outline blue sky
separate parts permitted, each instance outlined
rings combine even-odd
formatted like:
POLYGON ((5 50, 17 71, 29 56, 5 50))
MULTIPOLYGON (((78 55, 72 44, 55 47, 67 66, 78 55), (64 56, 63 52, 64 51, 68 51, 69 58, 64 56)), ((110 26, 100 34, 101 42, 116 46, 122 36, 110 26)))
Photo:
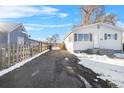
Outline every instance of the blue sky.
MULTIPOLYGON (((80 13, 79 6, 75 5, 51 5, 49 6, 0 6, 0 10, 3 10, 1 11, 0 12, 0 22, 6 22, 23 23, 27 31, 31 36, 31 38, 39 40, 44 40, 48 37, 54 34, 59 34, 61 38, 61 40, 63 40, 65 33, 69 31, 73 24, 77 24, 80 23, 81 19, 80 13)), ((105 12, 108 13, 113 13, 117 15, 118 19, 118 24, 122 26, 124 25, 124 6, 114 5, 116 6, 105 6, 105 12)))

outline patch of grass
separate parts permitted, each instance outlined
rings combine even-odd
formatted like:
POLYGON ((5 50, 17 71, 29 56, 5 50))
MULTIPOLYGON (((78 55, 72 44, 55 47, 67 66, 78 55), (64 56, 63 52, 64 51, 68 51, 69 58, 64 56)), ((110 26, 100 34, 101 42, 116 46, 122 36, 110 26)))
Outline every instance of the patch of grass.
POLYGON ((108 80, 105 80, 105 81, 108 87, 109 86, 111 88, 118 88, 116 84, 108 80))

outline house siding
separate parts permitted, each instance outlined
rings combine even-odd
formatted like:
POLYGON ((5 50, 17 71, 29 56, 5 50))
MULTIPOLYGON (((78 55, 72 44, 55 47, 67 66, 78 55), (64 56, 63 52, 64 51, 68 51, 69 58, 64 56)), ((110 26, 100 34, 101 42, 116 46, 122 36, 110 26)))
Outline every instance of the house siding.
POLYGON ((101 28, 99 32, 99 39, 100 41, 99 42, 100 48, 107 49, 121 50, 122 50, 122 33, 119 31, 113 29, 102 27, 101 28), (105 40, 104 37, 104 35, 105 33, 110 34, 117 34, 117 40, 113 39, 107 40, 109 39, 105 40))
MULTIPOLYGON (((1 47, 7 48, 8 40, 8 33, 10 33, 10 46, 15 45, 17 45, 18 41, 18 37, 20 37, 24 38, 24 40, 25 44, 29 44, 29 40, 27 35, 24 33, 22 33, 22 26, 19 27, 13 31, 9 32, 0 32, 0 43, 1 47), (3 47, 3 45, 4 45, 4 46, 3 47)), ((26 32, 26 31, 25 30, 25 32, 26 32)))
POLYGON ((22 32, 21 28, 18 28, 18 29, 10 33, 10 38, 11 44, 17 44, 18 40, 18 37, 23 37, 24 38, 24 42, 28 42, 28 36, 26 34, 22 33, 22 32))
POLYGON ((74 36, 73 32, 72 34, 69 35, 68 38, 66 38, 64 42, 67 50, 70 52, 73 52, 74 46, 73 48, 74 44, 73 46, 74 42, 74 38, 73 38, 74 36), (69 41, 69 37, 70 39, 71 37, 72 41, 69 41))
MULTIPOLYGON (((98 29, 97 26, 98 25, 96 25, 86 28, 81 28, 81 27, 77 29, 72 32, 74 34, 92 34, 92 41, 75 41, 71 42, 71 43, 67 41, 70 35, 65 39, 66 43, 65 43, 68 50, 69 51, 81 50, 85 50, 94 48, 109 49, 118 50, 122 50, 122 32, 116 29, 115 29, 108 27, 100 25, 98 29), (105 33, 110 34, 117 34, 117 40, 113 39, 112 41, 112 39, 108 40, 109 39, 105 40, 104 37, 104 35, 105 33), (98 46, 96 47, 95 45, 94 47, 96 39, 97 38, 98 42, 98 46), (95 36, 93 35, 97 35, 97 36, 95 39, 95 36)), ((74 38, 74 35, 73 36, 74 38)))
POLYGON ((7 45, 7 33, 6 32, 2 33, 4 32, 0 32, 0 46, 3 47, 3 46, 6 47, 7 45))
MULTIPOLYGON (((73 48, 74 52, 76 50, 85 50, 93 48, 93 40, 92 41, 88 40, 90 41, 78 41, 74 42, 73 46, 74 50, 73 48)), ((73 33, 76 34, 93 34, 94 30, 93 31, 93 26, 92 28, 88 29, 90 28, 80 29, 73 33)), ((93 38, 93 36, 91 37, 93 38)))

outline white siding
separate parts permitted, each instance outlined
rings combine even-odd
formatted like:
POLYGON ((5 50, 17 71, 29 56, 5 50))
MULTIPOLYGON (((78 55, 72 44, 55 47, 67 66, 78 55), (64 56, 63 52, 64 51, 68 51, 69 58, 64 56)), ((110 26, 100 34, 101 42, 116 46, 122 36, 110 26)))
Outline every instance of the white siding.
POLYGON ((93 43, 89 41, 83 41, 79 42, 74 42, 74 48, 73 46, 74 50, 85 50, 93 48, 93 43))
POLYGON ((122 32, 118 30, 113 29, 109 27, 104 26, 100 26, 99 30, 95 24, 94 26, 93 26, 86 28, 81 28, 81 26, 78 30, 77 28, 76 31, 73 31, 73 36, 72 34, 68 36, 65 40, 66 48, 69 50, 67 51, 80 50, 84 50, 89 49, 96 48, 95 45, 94 46, 96 40, 95 39, 94 34, 97 35, 98 35, 98 41, 97 39, 99 46, 98 44, 98 48, 107 49, 122 50, 122 32), (92 41, 74 41, 73 39, 73 42, 68 42, 68 38, 71 36, 72 37, 74 37, 75 32, 77 34, 90 34, 91 32, 92 36, 92 41), (104 40, 104 35, 105 33, 110 34, 117 34, 117 40, 114 39, 104 40))
POLYGON ((100 42, 99 40, 100 46, 100 48, 111 49, 118 50, 122 50, 122 33, 121 32, 116 30, 103 27, 102 27, 99 32, 99 35, 100 39, 99 37, 100 42), (110 34, 116 34, 117 32, 117 40, 111 39, 104 40, 104 35, 105 33, 110 34), (101 41, 101 39, 102 39, 102 40, 101 41))
MULTIPOLYGON (((93 48, 93 41, 78 41, 74 42, 74 50, 85 50, 93 48)), ((79 34, 90 34, 91 33, 92 34, 95 30, 92 29, 94 28, 86 28, 84 29, 80 29, 73 33, 76 34, 74 33, 79 34)))
POLYGON ((73 52, 73 48, 74 50, 73 45, 74 41, 73 38, 73 34, 70 35, 66 38, 64 42, 67 50, 70 52, 73 52), (69 40, 71 37, 72 40, 71 41, 69 40))

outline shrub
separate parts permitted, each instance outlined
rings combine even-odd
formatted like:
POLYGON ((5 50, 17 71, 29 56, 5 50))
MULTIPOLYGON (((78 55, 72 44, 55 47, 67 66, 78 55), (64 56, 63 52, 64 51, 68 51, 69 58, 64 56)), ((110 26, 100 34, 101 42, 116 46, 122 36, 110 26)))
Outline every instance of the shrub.
POLYGON ((117 85, 108 80, 105 81, 110 88, 117 88, 117 85))
POLYGON ((60 50, 66 50, 65 44, 63 43, 61 44, 60 45, 60 50))

